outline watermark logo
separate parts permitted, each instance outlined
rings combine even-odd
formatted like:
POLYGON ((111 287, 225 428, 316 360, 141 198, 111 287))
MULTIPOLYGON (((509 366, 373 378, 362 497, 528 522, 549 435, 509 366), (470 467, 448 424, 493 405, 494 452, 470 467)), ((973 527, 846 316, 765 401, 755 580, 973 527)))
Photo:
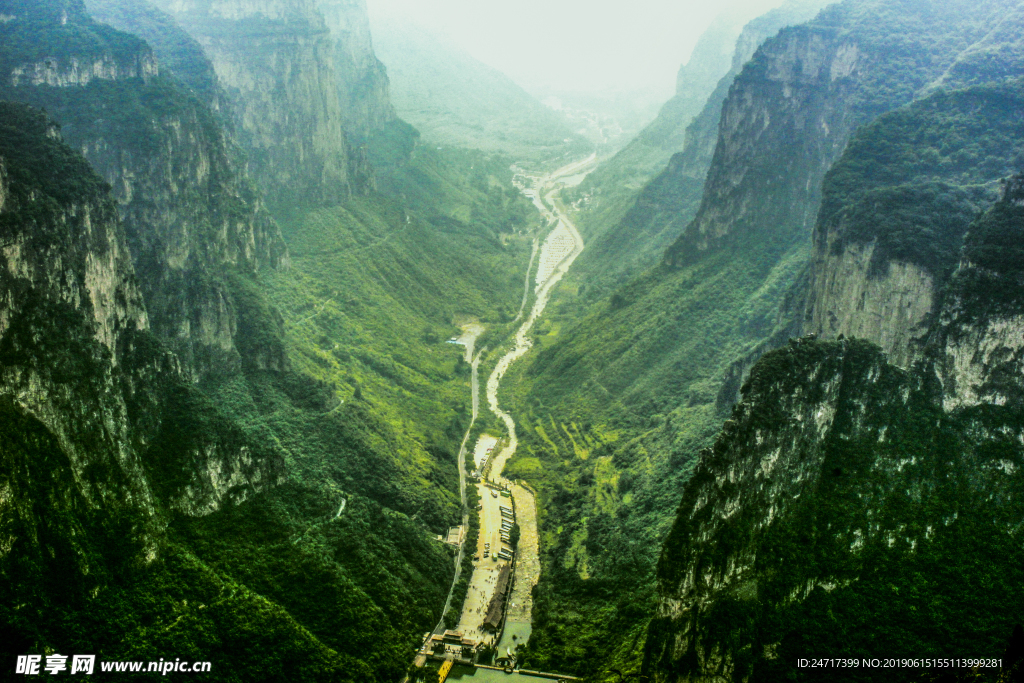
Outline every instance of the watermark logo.
MULTIPOLYGON (((43 674, 58 675, 66 673, 70 675, 81 674, 92 675, 96 668, 96 655, 74 655, 70 657, 61 654, 45 655, 21 655, 17 657, 14 673, 24 675, 39 675, 43 674)), ((108 673, 154 673, 166 676, 169 673, 205 673, 211 670, 211 662, 191 662, 177 658, 173 661, 162 659, 155 661, 103 661, 98 665, 101 672, 108 673)))
MULTIPOLYGON (((68 656, 57 654, 45 656, 45 663, 42 655, 23 655, 17 657, 15 674, 38 675, 43 671, 51 675, 55 675, 69 670, 68 656)), ((90 676, 94 671, 96 655, 75 655, 70 658, 70 674, 82 673, 90 676)))

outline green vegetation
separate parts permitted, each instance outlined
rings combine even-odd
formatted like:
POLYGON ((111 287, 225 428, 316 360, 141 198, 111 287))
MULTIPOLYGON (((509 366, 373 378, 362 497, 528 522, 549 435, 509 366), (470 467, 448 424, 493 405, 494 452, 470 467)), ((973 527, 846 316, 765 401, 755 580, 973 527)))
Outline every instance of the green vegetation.
MULTIPOLYGON (((502 384, 522 429, 520 450, 508 473, 533 482, 541 493, 543 568, 527 662, 539 668, 595 674, 612 666, 625 672, 638 666, 655 583, 652 567, 700 450, 710 445, 724 419, 746 365, 798 330, 811 248, 804 212, 817 209, 803 186, 819 172, 806 165, 819 152, 786 147, 784 160, 761 144, 743 157, 743 172, 758 186, 732 191, 746 204, 744 216, 729 227, 736 232, 701 253, 684 240, 675 245, 680 267, 658 266, 622 284, 569 276, 536 328, 541 349, 502 384), (801 178, 801 188, 779 189, 781 179, 801 178), (640 552, 626 550, 633 541, 640 552)), ((960 238, 974 216, 994 199, 995 181, 1019 163, 1018 85, 1010 82, 951 92, 936 92, 862 130, 826 184, 825 196, 843 208, 845 219, 891 244, 890 254, 916 252, 916 260, 931 259, 947 273, 955 263, 960 238)), ((839 30, 865 54, 896 55, 862 78, 843 85, 844 99, 833 104, 866 122, 912 98, 1001 14, 964 16, 968 3, 846 3, 832 6, 809 25, 785 31, 829 40, 839 30)), ((657 212, 667 206, 666 215, 685 211, 687 187, 679 174, 652 182, 645 191, 661 200, 633 208, 651 214, 622 234, 658 223, 657 212)), ((736 79, 751 88, 762 87, 768 57, 762 51, 736 79)), ((992 81, 1004 79, 999 62, 989 64, 992 81)))
POLYGON ((459 570, 459 577, 453 588, 452 601, 448 611, 443 615, 446 628, 453 629, 458 625, 471 581, 479 534, 480 524, 477 508, 480 502, 480 497, 476 486, 467 483, 467 507, 469 511, 469 524, 463 543, 463 555, 459 570))
POLYGON ((969 267, 958 270, 945 296, 959 300, 957 312, 963 322, 990 320, 1001 317, 1011 317, 1024 308, 1024 209, 1021 205, 1021 189, 1019 175, 1006 188, 1006 198, 971 225, 965 238, 962 259, 969 267))
MULTIPOLYGON (((740 557, 757 558, 739 580, 719 586, 699 578, 694 590, 702 597, 693 613, 688 652, 669 652, 680 625, 659 619, 651 625, 651 670, 677 666, 681 674, 696 667, 695 642, 706 651, 717 646, 733 654, 737 680, 746 675, 768 680, 878 680, 877 669, 827 671, 793 668, 796 658, 829 651, 856 658, 874 658, 884 648, 887 657, 939 657, 938 651, 976 652, 978 657, 1000 657, 1024 600, 1024 557, 1020 542, 1021 478, 992 465, 998 462, 1024 463, 1021 445, 1009 436, 1024 427, 1019 407, 979 406, 957 414, 946 414, 927 367, 908 373, 888 365, 881 351, 869 342, 848 340, 839 342, 802 342, 764 355, 743 388, 744 400, 712 450, 705 454, 687 487, 679 516, 659 564, 659 578, 669 591, 680 585, 690 568, 700 566, 701 576, 716 577, 740 557), (787 469, 805 476, 780 478, 776 487, 754 487, 751 463, 785 442, 787 469), (823 437, 794 418, 797 413, 816 410, 827 402, 836 409, 823 437), (735 515, 719 516, 720 500, 740 496, 744 501, 735 515), (736 477, 722 478, 723 468, 736 467, 736 477)), ((918 670, 887 671, 887 680, 916 680, 918 670)))
MULTIPOLYGON (((85 159, 65 145, 55 144, 50 134, 59 131, 59 127, 42 112, 23 105, 0 101, 0 156, 4 161, 11 194, 5 199, 15 206, 0 215, 5 232, 13 235, 25 229, 26 212, 39 213, 38 220, 52 220, 69 205, 103 197, 110 188, 93 170, 85 159), (33 192, 42 195, 33 198, 33 192)), ((112 210, 112 202, 106 201, 112 210)))
POLYGON ((212 105, 220 98, 219 88, 213 66, 202 50, 201 46, 167 15, 145 0, 134 0, 127 2, 120 0, 88 0, 85 4, 90 15, 98 21, 145 40, 152 49, 159 62, 161 70, 169 71, 205 104, 212 105))
POLYGON ((89 20, 81 0, 4 0, 4 11, 18 17, 18 21, 0 22, 0 72, 4 77, 4 85, 9 85, 9 76, 15 67, 42 62, 48 58, 56 58, 58 62, 50 62, 49 67, 68 66, 65 60, 73 55, 81 59, 94 59, 109 55, 120 61, 129 61, 148 52, 148 47, 142 39, 89 20), (64 18, 73 23, 82 25, 82 30, 66 31, 64 18))
POLYGON ((981 208, 995 200, 995 182, 1010 175, 1024 163, 1019 147, 1024 133, 1018 121, 1024 108, 1024 84, 1019 80, 1001 84, 977 86, 963 90, 938 93, 886 115, 860 130, 825 178, 818 228, 836 235, 831 249, 839 254, 847 243, 876 243, 871 263, 876 270, 895 260, 917 264, 941 278, 947 277, 958 261, 964 233, 981 208))
MULTIPOLYGON (((296 210, 280 218, 292 251, 290 269, 255 273, 244 267, 223 266, 197 273, 188 287, 215 287, 237 311, 239 364, 220 364, 196 386, 181 382, 162 344, 145 333, 133 336, 120 387, 129 396, 127 417, 147 480, 156 495, 156 518, 137 528, 98 510, 95 522, 113 531, 81 532, 85 503, 73 503, 65 525, 52 528, 50 546, 60 550, 68 588, 47 598, 45 575, 55 566, 40 555, 33 569, 3 568, 6 586, 33 594, 4 602, 23 606, 16 616, 5 607, 3 627, 14 654, 77 643, 105 659, 158 658, 168 652, 215 661, 213 680, 385 680, 400 677, 418 635, 435 624, 453 575, 450 551, 432 537, 460 518, 455 451, 469 418, 468 368, 460 347, 443 343, 467 319, 498 326, 517 312, 534 224, 532 208, 511 188, 510 160, 494 155, 407 148, 414 131, 398 129, 392 154, 407 157, 380 180, 386 195, 357 198, 343 206, 296 210), (247 484, 230 489, 228 506, 203 518, 170 511, 214 457, 244 449, 271 482, 283 475, 285 484, 258 492, 247 484), (139 571, 134 562, 142 552, 159 558, 139 571), (90 579, 80 586, 74 583, 88 565, 90 579), (106 612, 109 624, 94 629, 106 612)), ((224 136, 216 119, 182 92, 171 76, 135 81, 97 81, 75 90, 40 87, 17 93, 49 107, 82 139, 117 137, 142 153, 160 143, 159 121, 169 116, 194 117, 211 140, 224 136)), ((28 230, 25 214, 11 214, 11 207, 49 211, 40 222, 85 199, 115 211, 106 186, 80 156, 44 137, 51 125, 40 114, 6 103, 0 106, 4 163, 12 188, 2 220, 4 230, 28 230)), ((99 426, 103 408, 90 397, 109 395, 109 360, 77 312, 25 305, 25 316, 4 332, 4 366, 49 367, 79 388, 83 426, 99 426)), ((91 471, 97 485, 125 493, 130 483, 98 455, 115 447, 83 429, 75 437, 99 464, 91 471)), ((25 483, 28 499, 44 500, 47 492, 25 483)), ((7 423, 20 435, 36 428, 12 419, 7 423)), ((49 464, 35 452, 10 456, 49 464)), ((59 230, 38 235, 46 239, 64 240, 59 230)))

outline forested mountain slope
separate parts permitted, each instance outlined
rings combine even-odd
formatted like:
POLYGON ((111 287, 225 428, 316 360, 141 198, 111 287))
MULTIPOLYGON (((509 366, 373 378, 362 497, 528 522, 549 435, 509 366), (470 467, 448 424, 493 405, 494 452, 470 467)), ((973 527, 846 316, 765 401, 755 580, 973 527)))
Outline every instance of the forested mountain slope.
MULTIPOLYGON (((933 195, 920 191, 917 206, 925 213, 942 213, 953 233, 994 200, 993 183, 1013 170, 1019 145, 1013 77, 1017 58, 1015 32, 997 30, 1016 20, 1018 3, 911 3, 846 1, 829 7, 806 25, 785 29, 764 44, 732 84, 724 103, 716 147, 698 213, 658 267, 596 301, 563 286, 561 307, 538 325, 541 350, 522 374, 524 384, 515 394, 529 438, 514 471, 540 486, 547 511, 544 526, 548 547, 538 599, 539 615, 529 657, 538 666, 584 669, 600 665, 604 628, 621 633, 644 619, 633 607, 650 595, 654 552, 672 521, 671 511, 699 450, 708 444, 724 419, 750 363, 769 348, 800 332, 809 286, 812 238, 822 194, 845 177, 862 179, 841 185, 843 211, 853 211, 858 193, 904 185, 947 188, 933 195), (884 122, 866 157, 880 173, 839 174, 824 180, 857 128, 916 99, 922 100, 884 122), (990 84, 977 91, 934 92, 934 84, 952 80, 959 68, 990 84), (907 133, 896 122, 918 115, 919 151, 881 143, 907 133), (924 147, 936 142, 939 161, 924 147)), ((619 643, 638 652, 644 636, 637 632, 619 643)))
MULTIPOLYGON (((529 250, 530 206, 512 187, 508 159, 472 153, 450 156, 414 149, 415 131, 398 123, 391 169, 379 177, 391 197, 375 194, 369 181, 355 197, 338 177, 314 177, 273 219, 244 171, 247 155, 260 151, 215 66, 226 56, 202 52, 167 16, 150 9, 122 18, 154 38, 174 73, 143 40, 91 20, 80 1, 12 2, 3 5, 0 96, 44 106, 63 126, 70 150, 37 110, 3 103, 3 243, 8 272, 0 311, 4 410, 2 452, 12 474, 3 506, 4 554, 3 648, 6 655, 69 649, 111 659, 158 659, 170 652, 215 662, 211 680, 384 680, 401 677, 409 649, 438 619, 452 575, 451 551, 434 537, 459 518, 455 449, 468 417, 468 377, 460 350, 442 342, 467 315, 499 323, 517 310, 529 250)), ((314 136, 319 114, 300 91, 289 116, 297 135, 314 136)), ((317 78, 283 58, 261 73, 270 80, 317 78)), ((350 164, 348 150, 333 150, 331 164, 350 164)))
MULTIPOLYGON (((1024 603, 1019 517, 1024 505, 1022 431, 1024 292, 1021 276, 1022 180, 1018 175, 1006 186, 1003 199, 968 227, 956 268, 929 327, 927 347, 920 361, 908 369, 895 367, 880 348, 866 340, 815 341, 805 338, 764 356, 752 370, 741 400, 712 448, 702 454, 658 567, 662 598, 647 641, 646 670, 656 680, 704 680, 710 675, 730 680, 773 679, 792 669, 794 659, 810 652, 833 652, 852 657, 917 656, 937 649, 999 659, 1024 603)), ((799 680, 878 680, 878 670, 802 670, 799 680)), ((918 670, 888 671, 886 680, 919 680, 918 670)))
POLYGON ((753 8, 725 10, 705 32, 688 60, 679 70, 676 95, 665 104, 657 117, 633 141, 588 176, 572 195, 581 200, 580 226, 588 241, 588 248, 578 264, 591 285, 612 286, 632 276, 639 267, 645 268, 657 261, 666 247, 679 235, 696 212, 717 138, 722 104, 735 77, 763 42, 777 33, 783 27, 806 22, 828 3, 824 0, 790 0, 754 19, 749 15, 753 8))
MULTIPOLYGON (((240 350, 239 327, 253 324, 243 319, 245 312, 236 302, 230 272, 241 278, 282 265, 286 251, 277 226, 233 159, 229 143, 214 114, 171 75, 162 73, 150 47, 142 40, 92 21, 80 3, 68 3, 63 24, 50 14, 58 3, 24 3, 24 8, 12 4, 9 9, 19 18, 0 27, 4 40, 0 97, 42 106, 63 125, 66 139, 85 154, 93 166, 114 187, 154 333, 168 344, 193 378, 239 367, 244 352, 246 362, 265 367, 281 367, 281 349, 272 345, 240 350)), ((196 88, 209 93, 208 77, 196 82, 196 88)), ((192 63, 200 70, 204 62, 196 57, 192 63)))

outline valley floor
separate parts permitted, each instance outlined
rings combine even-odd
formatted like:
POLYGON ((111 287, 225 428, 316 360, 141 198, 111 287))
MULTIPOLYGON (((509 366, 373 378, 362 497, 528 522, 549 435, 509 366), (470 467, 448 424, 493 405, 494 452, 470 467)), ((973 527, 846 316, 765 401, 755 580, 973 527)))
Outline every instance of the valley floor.
MULTIPOLYGON (((474 552, 473 572, 457 630, 462 636, 498 649, 498 658, 507 656, 529 637, 532 617, 532 592, 540 577, 540 555, 535 492, 521 482, 512 482, 502 475, 505 465, 515 453, 518 443, 514 418, 498 406, 498 391, 501 380, 511 365, 532 349, 531 330, 543 312, 555 287, 584 248, 582 237, 556 199, 563 178, 587 172, 597 159, 595 155, 568 165, 546 176, 529 178, 530 186, 521 188, 548 220, 557 222, 540 248, 534 284, 535 299, 528 316, 516 332, 512 348, 498 360, 485 386, 489 408, 505 426, 507 437, 499 440, 487 433, 480 435, 472 455, 485 479, 476 484, 479 500, 479 534, 475 548, 462 548, 462 553, 474 552), (502 539, 502 507, 513 509, 515 522, 521 531, 516 549, 502 539), (493 612, 496 608, 503 615, 495 631, 493 612), (506 566, 511 573, 510 581, 500 578, 506 566), (502 551, 515 559, 495 556, 502 551), (504 595, 495 595, 500 587, 504 595)), ((473 363, 473 385, 475 390, 478 356, 473 363)), ((527 272, 524 306, 528 299, 530 278, 527 272)), ((477 397, 474 391, 474 419, 477 411, 477 397)), ((467 347, 467 356, 473 352, 471 340, 467 347)), ((465 444, 459 459, 466 456, 465 444)), ((434 633, 441 633, 440 623, 434 633)))

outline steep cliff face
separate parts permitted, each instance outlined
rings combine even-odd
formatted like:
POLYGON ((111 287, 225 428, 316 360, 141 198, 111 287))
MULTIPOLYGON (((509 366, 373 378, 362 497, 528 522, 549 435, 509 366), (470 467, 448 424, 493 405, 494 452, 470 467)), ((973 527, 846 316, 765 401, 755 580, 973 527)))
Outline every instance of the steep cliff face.
MULTIPOLYGON (((976 214, 994 202, 999 180, 1019 169, 1022 134, 1015 121, 1024 113, 1021 85, 1015 78, 1003 84, 996 81, 959 90, 943 90, 882 117, 859 132, 824 180, 824 197, 815 232, 815 253, 804 323, 805 331, 834 338, 840 334, 871 340, 888 353, 892 363, 906 367, 921 356, 924 333, 937 308, 939 290, 956 267, 964 233, 976 214)), ((1012 72, 1012 62, 992 57, 987 66, 989 78, 1000 79, 1012 72)))
MULTIPOLYGON (((219 111, 224 97, 212 65, 203 52, 202 47, 183 30, 170 16, 146 0, 87 0, 86 9, 95 20, 142 39, 151 47, 160 67, 165 73, 169 71, 185 86, 205 104, 215 111, 219 111)), ((229 123, 227 117, 222 117, 222 122, 229 123)))
POLYGON ((884 350, 894 364, 905 367, 917 356, 911 349, 912 343, 926 332, 925 319, 934 309, 936 286, 934 278, 919 266, 903 263, 891 263, 885 276, 870 276, 874 245, 849 245, 837 256, 829 256, 817 272, 813 290, 812 316, 808 326, 831 339, 841 335, 872 340, 884 350))
POLYGON ((805 23, 828 3, 824 0, 792 0, 744 24, 746 14, 725 13, 702 37, 689 62, 680 69, 676 94, 665 106, 654 121, 608 163, 593 173, 581 187, 581 192, 596 191, 588 210, 594 212, 594 218, 583 217, 584 227, 591 239, 580 265, 585 268, 592 264, 595 272, 620 271, 655 261, 692 221, 699 205, 717 141, 722 107, 733 81, 760 46, 784 27, 805 23), (630 191, 631 205, 624 210, 614 211, 624 189, 630 191), (724 51, 722 41, 729 41, 724 51))
POLYGON ((356 140, 365 140, 374 132, 382 129, 397 118, 389 96, 389 81, 386 69, 374 53, 366 4, 365 0, 318 0, 317 5, 323 15, 334 42, 335 52, 335 69, 339 85, 339 94, 346 132, 356 140))
MULTIPOLYGON (((805 338, 764 356, 751 373, 740 402, 711 450, 703 453, 658 566, 663 595, 649 634, 645 668, 657 681, 774 679, 793 669, 796 658, 818 652, 868 653, 882 649, 896 657, 926 651, 939 631, 945 644, 1000 655, 1023 600, 1019 517, 1024 509, 1024 391, 1022 314, 1024 303, 1020 245, 1024 229, 1020 180, 1014 180, 999 203, 969 228, 959 265, 928 333, 930 354, 908 371, 896 367, 878 347, 864 340, 823 342, 805 338)), ((868 679, 873 672, 800 672, 807 680, 868 679)))
MULTIPOLYGON (((229 98, 229 107, 239 143, 247 151, 253 176, 270 201, 290 205, 296 203, 335 204, 367 188, 369 181, 369 168, 344 135, 346 117, 341 102, 342 85, 335 69, 336 44, 315 0, 262 2, 243 0, 162 0, 157 4, 175 18, 202 46, 229 98)), ((334 13, 340 30, 342 18, 349 16, 342 8, 334 13)))
POLYGON ((127 239, 107 187, 82 157, 63 144, 55 127, 39 111, 5 102, 0 108, 2 183, 0 221, 3 267, 0 283, 0 399, 4 411, 28 431, 11 426, 12 446, 3 453, 11 460, 15 498, 28 506, 3 509, 25 528, 12 537, 26 544, 38 530, 56 521, 60 529, 49 529, 62 543, 85 544, 98 542, 89 534, 74 542, 75 525, 124 523, 125 543, 152 548, 161 521, 153 515, 169 508, 191 515, 204 515, 280 481, 282 463, 278 455, 255 446, 210 407, 179 377, 178 363, 151 336, 143 296, 135 276, 127 239), (42 481, 71 490, 54 518, 29 504, 57 494, 42 481), (41 447, 54 470, 38 482, 20 477, 37 466, 22 460, 41 447))
POLYGON ((66 140, 82 151, 115 190, 154 333, 167 342, 193 378, 239 368, 244 362, 257 367, 282 367, 284 349, 273 344, 240 355, 237 329, 245 324, 227 274, 237 272, 241 278, 261 269, 279 267, 287 258, 278 229, 246 179, 234 168, 223 131, 211 111, 170 78, 159 74, 151 49, 141 40, 92 21, 80 3, 72 3, 59 24, 37 9, 10 8, 19 19, 3 24, 3 61, 11 66, 0 86, 2 96, 44 107, 64 126, 66 140), (42 79, 26 80, 23 74, 44 74, 42 79), (103 66, 82 72, 81 63, 103 66), (52 41, 39 43, 38 36, 47 35, 52 41))
MULTIPOLYGON (((125 237, 104 185, 84 160, 61 144, 58 131, 42 114, 5 102, 0 107, 2 142, 0 149, 0 247, 3 258, 0 276, 0 383, 5 412, 36 424, 55 442, 77 488, 76 496, 86 505, 153 512, 154 500, 139 457, 130 447, 128 409, 117 389, 117 373, 123 368, 134 333, 148 327, 144 305, 134 275, 125 237), (89 476, 97 469, 110 471, 110 477, 89 476)), ((42 524, 36 513, 4 505, 4 517, 11 523, 11 514, 33 528, 42 524)), ((8 481, 20 499, 31 497, 21 488, 32 481, 8 481)), ((4 454, 17 461, 17 450, 4 454)))
POLYGON ((937 344, 941 361, 940 376, 945 392, 944 407, 949 411, 988 405, 1011 407, 1019 410, 1024 403, 1020 379, 1024 374, 1024 254, 1020 238, 1024 217, 1024 181, 1017 176, 1006 185, 1004 200, 973 225, 967 235, 960 264, 950 283, 943 307, 937 344))
POLYGON ((954 1, 928 4, 846 1, 829 6, 809 24, 784 30, 764 44, 735 80, 723 105, 714 156, 696 218, 666 254, 666 263, 679 266, 712 248, 756 237, 776 251, 810 236, 820 202, 820 186, 825 173, 843 150, 853 130, 882 113, 909 102, 918 90, 943 74, 964 51, 994 28, 1016 4, 995 0, 979 8, 954 1))

